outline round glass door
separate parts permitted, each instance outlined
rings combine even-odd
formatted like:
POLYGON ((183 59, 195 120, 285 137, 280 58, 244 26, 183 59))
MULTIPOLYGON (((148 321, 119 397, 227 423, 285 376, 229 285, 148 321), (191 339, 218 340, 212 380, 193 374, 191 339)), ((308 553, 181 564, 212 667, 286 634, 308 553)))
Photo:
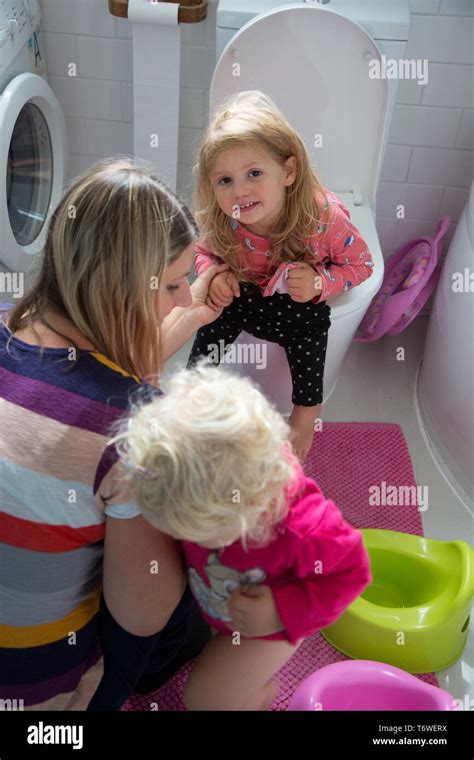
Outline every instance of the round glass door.
POLYGON ((9 148, 6 178, 7 188, 7 205, 11 229, 18 244, 22 246, 30 245, 38 236, 45 222, 51 198, 53 171, 53 161, 51 139, 47 123, 40 109, 31 103, 27 103, 20 111, 13 130, 9 148))

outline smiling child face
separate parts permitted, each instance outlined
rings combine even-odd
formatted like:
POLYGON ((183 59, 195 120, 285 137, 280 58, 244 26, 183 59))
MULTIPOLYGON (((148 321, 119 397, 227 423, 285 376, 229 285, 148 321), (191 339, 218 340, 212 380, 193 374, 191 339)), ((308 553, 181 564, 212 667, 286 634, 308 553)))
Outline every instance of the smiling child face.
POLYGON ((224 149, 217 157, 212 168, 211 179, 218 205, 227 216, 232 217, 235 206, 239 206, 241 224, 252 232, 258 235, 265 235, 272 231, 279 219, 284 203, 286 187, 292 185, 296 178, 296 157, 290 156, 282 167, 267 150, 251 145, 224 149))

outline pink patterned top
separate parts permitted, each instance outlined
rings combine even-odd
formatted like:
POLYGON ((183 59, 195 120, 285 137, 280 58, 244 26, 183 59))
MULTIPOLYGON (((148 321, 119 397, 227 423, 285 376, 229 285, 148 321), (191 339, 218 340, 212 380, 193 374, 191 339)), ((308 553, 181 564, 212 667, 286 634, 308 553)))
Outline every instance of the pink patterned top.
MULTIPOLYGON (((325 190, 330 204, 324 203, 321 220, 313 234, 307 241, 310 250, 303 259, 312 266, 321 277, 322 290, 320 295, 314 297, 312 301, 317 304, 360 284, 371 276, 374 264, 367 244, 351 221, 349 212, 335 192, 325 190)), ((269 258, 271 254, 269 237, 257 235, 249 231, 237 219, 229 219, 235 237, 242 243, 240 259, 246 273, 261 290, 264 295, 269 295, 268 285, 275 275, 276 269, 269 266, 269 258)), ((204 243, 198 242, 195 248, 195 268, 198 275, 205 271, 211 264, 223 262, 204 243)))

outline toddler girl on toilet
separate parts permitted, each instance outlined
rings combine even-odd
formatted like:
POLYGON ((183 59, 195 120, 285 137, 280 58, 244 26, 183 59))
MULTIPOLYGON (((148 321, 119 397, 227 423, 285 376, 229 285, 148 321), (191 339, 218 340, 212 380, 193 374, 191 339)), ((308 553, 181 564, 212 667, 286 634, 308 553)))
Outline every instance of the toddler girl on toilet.
POLYGON ((129 419, 122 422, 114 439, 143 517, 161 531, 180 541, 191 589, 214 634, 195 663, 186 684, 184 698, 187 709, 222 710, 266 710, 275 698, 277 687, 272 679, 306 637, 337 619, 371 581, 369 558, 359 532, 348 525, 333 502, 325 498, 315 481, 305 476, 289 442, 290 427, 250 380, 212 366, 204 359, 191 369, 182 369, 171 378, 167 394, 135 409, 129 419))
POLYGON ((331 311, 327 301, 363 282, 372 274, 373 263, 369 250, 338 196, 321 186, 302 140, 270 98, 257 90, 236 94, 219 109, 207 130, 198 156, 195 216, 202 236, 195 250, 195 271, 199 275, 215 262, 227 262, 230 270, 216 275, 211 282, 207 304, 212 307, 224 307, 222 315, 210 325, 198 330, 188 362, 188 368, 203 354, 217 364, 215 346, 231 345, 243 330, 262 340, 279 343, 285 350, 291 372, 293 410, 289 420, 295 452, 303 462, 311 446, 316 421, 319 417, 323 398, 323 374, 331 311))

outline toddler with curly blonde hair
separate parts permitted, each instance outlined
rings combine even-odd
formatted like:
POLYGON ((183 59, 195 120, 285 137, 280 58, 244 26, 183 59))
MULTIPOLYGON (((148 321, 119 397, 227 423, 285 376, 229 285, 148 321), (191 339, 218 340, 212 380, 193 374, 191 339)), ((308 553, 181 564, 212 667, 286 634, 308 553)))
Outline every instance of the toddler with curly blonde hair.
POLYGON ((326 499, 314 480, 305 476, 290 444, 290 427, 252 381, 208 365, 204 358, 191 369, 178 371, 170 380, 168 393, 138 408, 122 424, 114 440, 144 518, 158 529, 181 542, 191 588, 214 635, 195 663, 186 684, 184 698, 187 709, 222 710, 266 710, 273 701, 278 687, 272 678, 306 637, 337 619, 371 581, 369 558, 360 533, 347 523, 333 502, 326 499))

